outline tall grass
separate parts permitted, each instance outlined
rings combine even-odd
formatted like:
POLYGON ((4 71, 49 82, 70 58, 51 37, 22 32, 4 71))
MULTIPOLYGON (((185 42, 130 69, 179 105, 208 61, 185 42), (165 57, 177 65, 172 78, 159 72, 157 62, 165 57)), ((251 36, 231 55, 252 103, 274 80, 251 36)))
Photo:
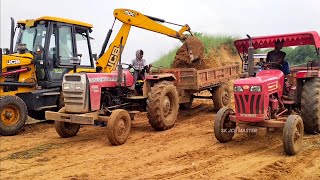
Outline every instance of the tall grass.
MULTIPOLYGON (((204 44, 205 48, 204 50, 205 54, 208 54, 209 53, 211 49, 219 48, 222 44, 225 45, 229 46, 232 51, 231 53, 237 53, 237 52, 233 44, 233 43, 237 37, 232 36, 228 35, 213 35, 198 33, 194 33, 195 36, 204 44)), ((162 56, 154 62, 152 63, 153 65, 158 67, 161 66, 166 67, 170 67, 172 64, 175 57, 176 53, 179 48, 180 47, 175 47, 174 49, 170 51, 166 54, 162 56)))

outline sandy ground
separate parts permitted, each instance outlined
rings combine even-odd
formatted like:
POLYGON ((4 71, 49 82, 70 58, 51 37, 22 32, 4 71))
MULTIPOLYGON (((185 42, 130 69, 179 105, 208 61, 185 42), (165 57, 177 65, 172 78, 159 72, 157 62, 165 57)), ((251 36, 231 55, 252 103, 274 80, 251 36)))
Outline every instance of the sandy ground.
POLYGON ((0 179, 122 179, 256 179, 320 179, 320 135, 305 136, 302 150, 295 156, 286 156, 282 150, 281 131, 270 132, 265 136, 259 135, 236 134, 233 141, 224 144, 218 143, 214 137, 213 126, 215 115, 210 101, 197 100, 193 106, 192 110, 186 111, 181 111, 176 124, 172 129, 162 132, 154 131, 149 125, 145 114, 139 115, 133 122, 133 126, 129 138, 125 144, 120 146, 111 146, 106 137, 106 127, 83 126, 77 136, 65 139, 59 137, 53 128, 53 124, 39 123, 25 126, 24 131, 14 137, 0 137, 0 179))

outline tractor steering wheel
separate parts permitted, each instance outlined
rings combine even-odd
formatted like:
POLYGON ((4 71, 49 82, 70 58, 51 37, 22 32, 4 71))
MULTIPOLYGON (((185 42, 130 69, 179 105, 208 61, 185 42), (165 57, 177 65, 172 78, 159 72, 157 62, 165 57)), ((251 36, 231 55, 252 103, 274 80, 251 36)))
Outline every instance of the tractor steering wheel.
POLYGON ((280 64, 272 62, 267 62, 263 64, 264 69, 275 69, 282 70, 283 68, 282 64, 280 64))

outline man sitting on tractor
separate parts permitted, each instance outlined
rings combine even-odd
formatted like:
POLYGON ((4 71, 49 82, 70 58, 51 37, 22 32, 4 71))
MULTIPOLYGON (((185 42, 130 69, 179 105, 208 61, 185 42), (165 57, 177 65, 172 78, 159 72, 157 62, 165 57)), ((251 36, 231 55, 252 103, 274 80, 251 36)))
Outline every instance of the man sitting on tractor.
POLYGON ((280 65, 276 67, 279 69, 282 70, 282 68, 286 54, 285 52, 281 51, 281 50, 283 46, 284 42, 283 40, 281 41, 278 39, 275 43, 275 49, 269 52, 268 52, 266 60, 267 63, 274 63, 280 65))

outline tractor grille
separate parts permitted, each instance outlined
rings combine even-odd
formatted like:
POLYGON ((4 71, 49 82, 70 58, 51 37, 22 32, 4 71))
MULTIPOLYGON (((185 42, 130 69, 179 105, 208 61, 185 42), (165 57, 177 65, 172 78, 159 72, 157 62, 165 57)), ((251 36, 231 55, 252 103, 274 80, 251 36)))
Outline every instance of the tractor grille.
POLYGON ((84 98, 83 92, 76 92, 64 91, 64 97, 65 105, 78 105, 82 106, 84 104, 84 100, 83 96, 84 98))
POLYGON ((261 94, 248 95, 240 94, 235 94, 235 98, 236 110, 238 113, 245 114, 263 114, 264 112, 264 96, 261 94))
POLYGON ((85 74, 67 74, 64 76, 64 80, 62 85, 65 107, 66 112, 77 113, 83 113, 88 111, 89 109, 88 103, 87 101, 88 99, 86 95, 87 91, 87 87, 86 78, 85 74))

